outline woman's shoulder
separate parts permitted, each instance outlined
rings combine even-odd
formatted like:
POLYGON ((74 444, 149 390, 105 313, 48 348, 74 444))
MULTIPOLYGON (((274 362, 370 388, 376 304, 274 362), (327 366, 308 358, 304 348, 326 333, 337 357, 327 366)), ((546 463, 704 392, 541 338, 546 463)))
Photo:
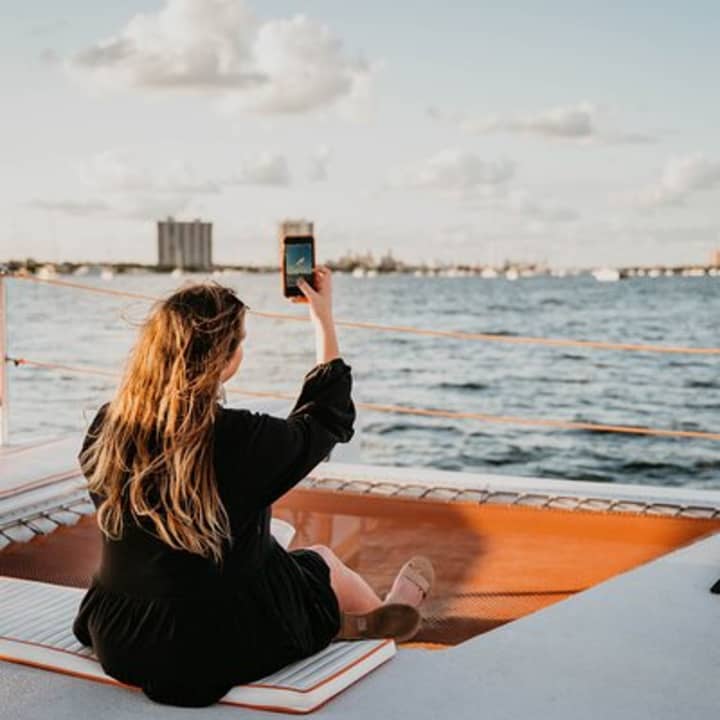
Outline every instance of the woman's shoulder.
POLYGON ((233 444, 236 445, 240 437, 247 437, 248 433, 256 426, 262 414, 246 408, 236 407, 229 407, 218 404, 215 418, 214 431, 216 443, 228 439, 232 440, 233 444))
POLYGON ((222 425, 238 425, 252 422, 253 417, 256 413, 246 408, 232 407, 225 406, 218 403, 216 417, 216 423, 222 425))
POLYGON ((101 404, 88 424, 86 430, 82 449, 84 450, 89 443, 96 438, 107 415, 110 404, 110 400, 102 404, 101 404))
POLYGON ((104 420, 107 415, 111 402, 112 401, 106 401, 100 405, 97 409, 88 426, 89 430, 90 431, 94 429, 104 420))

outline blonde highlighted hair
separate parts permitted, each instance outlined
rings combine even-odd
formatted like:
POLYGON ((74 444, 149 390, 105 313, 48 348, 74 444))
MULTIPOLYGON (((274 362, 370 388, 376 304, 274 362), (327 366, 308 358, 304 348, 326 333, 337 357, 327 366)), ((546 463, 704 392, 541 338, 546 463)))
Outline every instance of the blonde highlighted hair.
POLYGON ((155 305, 141 328, 139 338, 127 362, 125 373, 96 437, 81 454, 80 461, 90 489, 104 498, 98 509, 97 522, 105 535, 115 540, 123 536, 124 514, 127 509, 136 518, 146 518, 157 536, 171 547, 221 561, 224 542, 230 539, 229 520, 215 483, 213 431, 222 374, 244 336, 245 306, 230 289, 215 283, 202 283, 185 287, 155 305))

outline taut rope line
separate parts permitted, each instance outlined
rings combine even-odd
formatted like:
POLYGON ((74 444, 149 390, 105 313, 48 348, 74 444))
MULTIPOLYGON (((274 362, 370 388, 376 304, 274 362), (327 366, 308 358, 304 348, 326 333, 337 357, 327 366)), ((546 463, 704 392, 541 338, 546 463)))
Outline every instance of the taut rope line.
MULTIPOLYGON (((635 343, 626 343, 558 338, 547 338, 528 336, 512 336, 496 334, 419 328, 408 326, 400 326, 358 321, 336 320, 335 325, 342 327, 440 337, 451 339, 492 342, 508 344, 532 344, 553 347, 572 347, 616 351, 628 351, 654 353, 708 355, 720 355, 720 347, 705 348, 635 343)), ((7 277, 69 288, 80 289, 90 292, 152 302, 163 298, 156 296, 97 287, 69 281, 37 277, 28 274, 12 273, 7 277)), ((310 322, 308 317, 276 312, 256 310, 249 308, 248 312, 258 317, 299 322, 310 322)))
MULTIPOLYGON (((559 420, 546 418, 531 418, 470 412, 463 412, 425 408, 416 408, 398 405, 355 402, 356 406, 363 409, 379 412, 460 419, 472 419, 484 422, 551 428, 565 430, 579 430, 663 437, 689 438, 720 441, 720 433, 716 432, 668 429, 559 420)), ((46 369, 119 378, 119 373, 104 369, 87 366, 77 366, 38 361, 25 358, 6 357, 4 361, 13 363, 17 366, 30 366, 46 369)), ((267 391, 254 391, 238 388, 228 387, 226 392, 239 395, 289 400, 294 400, 296 396, 292 394, 267 391)))

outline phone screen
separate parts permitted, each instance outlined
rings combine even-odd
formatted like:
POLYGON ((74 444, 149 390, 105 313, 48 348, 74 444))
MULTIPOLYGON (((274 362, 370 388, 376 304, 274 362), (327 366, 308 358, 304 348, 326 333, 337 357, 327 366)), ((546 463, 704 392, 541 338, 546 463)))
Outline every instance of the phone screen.
POLYGON ((297 287, 297 282, 300 277, 304 277, 308 283, 313 284, 313 251, 312 238, 302 241, 285 242, 285 287, 292 292, 300 293, 301 292, 297 287))

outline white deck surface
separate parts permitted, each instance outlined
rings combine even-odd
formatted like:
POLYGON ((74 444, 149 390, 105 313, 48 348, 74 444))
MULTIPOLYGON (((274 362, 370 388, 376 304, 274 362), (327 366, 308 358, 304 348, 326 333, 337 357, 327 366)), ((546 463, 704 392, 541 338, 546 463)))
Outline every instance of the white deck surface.
MULTIPOLYGON (((720 714, 720 596, 709 594, 709 586, 720 577, 720 532, 553 605, 446 651, 400 650, 395 659, 313 714, 318 717, 342 720, 412 718, 454 720, 461 718, 582 720, 588 718, 643 720, 715 720, 720 714)), ((5 720, 69 720, 129 718, 275 718, 277 714, 217 706, 196 711, 154 705, 141 694, 28 667, 0 662, 0 719, 5 720)), ((508 477, 434 471, 421 468, 385 468, 329 462, 321 464, 313 474, 438 486, 602 496, 718 507, 720 492, 508 477)), ((0 491, 72 469, 79 444, 77 437, 56 442, 40 465, 30 459, 36 452, 0 453, 0 491)), ((0 509, 12 514, 38 502, 53 485, 11 494, 0 500, 0 509)))
MULTIPOLYGON (((384 666, 313 715, 321 719, 464 718, 581 720, 587 718, 642 720, 716 720, 720 706, 720 598, 707 590, 720 573, 720 534, 716 534, 545 609, 445 651, 400 650, 394 661, 384 666)), ((278 717, 274 714, 217 706, 201 710, 187 710, 155 705, 137 693, 7 663, 0 663, 0 706, 3 720, 77 720, 81 718, 218 718, 278 717)))

